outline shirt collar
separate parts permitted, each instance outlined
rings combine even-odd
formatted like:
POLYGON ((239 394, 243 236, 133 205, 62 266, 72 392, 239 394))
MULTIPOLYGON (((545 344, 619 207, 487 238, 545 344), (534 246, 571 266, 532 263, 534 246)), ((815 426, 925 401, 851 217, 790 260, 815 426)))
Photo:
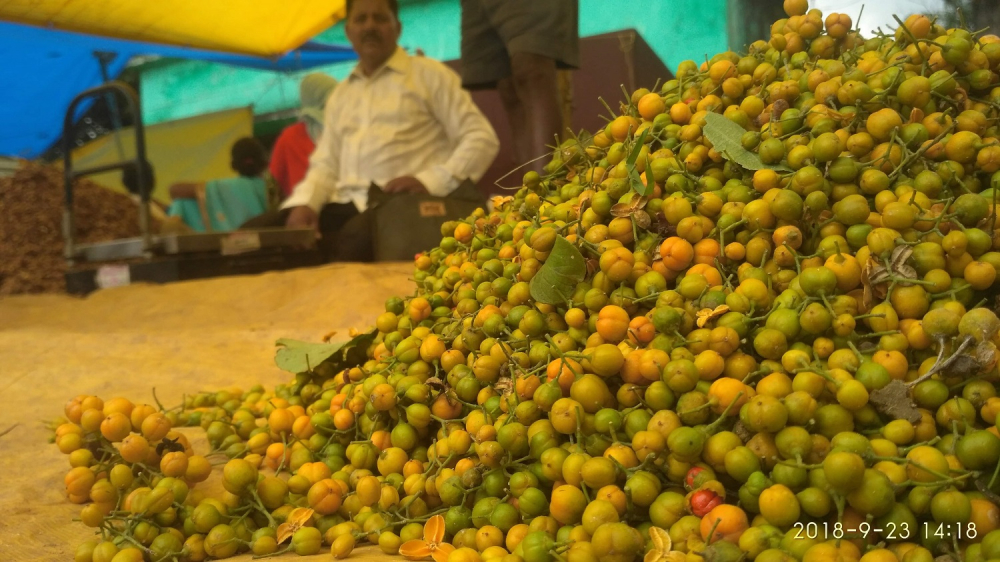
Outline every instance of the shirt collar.
POLYGON ((358 78, 373 78, 379 75, 386 69, 392 70, 401 73, 405 74, 410 65, 410 57, 402 47, 397 46, 396 50, 384 64, 373 73, 371 77, 366 77, 361 70, 359 65, 355 66, 350 75, 351 79, 358 78))

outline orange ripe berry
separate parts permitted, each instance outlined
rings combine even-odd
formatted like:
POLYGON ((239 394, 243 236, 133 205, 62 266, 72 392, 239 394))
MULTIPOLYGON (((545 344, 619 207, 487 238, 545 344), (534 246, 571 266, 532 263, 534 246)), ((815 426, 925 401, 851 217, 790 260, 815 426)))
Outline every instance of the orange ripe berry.
POLYGON ((355 419, 354 413, 347 409, 342 409, 335 412, 333 420, 335 427, 339 430, 344 430, 348 429, 354 425, 355 419))
POLYGON ((114 412, 103 420, 100 427, 101 433, 108 441, 117 442, 123 440, 132 430, 131 424, 128 417, 124 414, 120 412, 114 412))
POLYGON ((596 328, 597 332, 606 342, 617 343, 625 339, 627 334, 630 319, 628 313, 623 308, 613 305, 605 305, 599 313, 596 328))
POLYGON ((660 253, 662 260, 668 269, 676 271, 682 271, 690 265, 694 257, 694 248, 690 243, 679 237, 674 236, 668 238, 661 244, 660 253))
POLYGON ((707 541, 711 534, 712 540, 725 540, 734 543, 738 541, 740 536, 749 526, 747 515, 743 510, 736 506, 727 504, 722 504, 714 508, 703 517, 699 529, 703 539, 707 541))

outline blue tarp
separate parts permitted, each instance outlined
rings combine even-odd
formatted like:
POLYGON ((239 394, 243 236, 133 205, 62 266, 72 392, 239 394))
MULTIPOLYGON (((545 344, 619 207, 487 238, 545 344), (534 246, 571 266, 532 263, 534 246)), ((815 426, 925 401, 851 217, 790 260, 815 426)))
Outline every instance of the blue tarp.
POLYGON ((309 42, 298 49, 278 59, 271 59, 108 38, 0 22, 0 84, 4 85, 0 97, 0 155, 32 159, 41 155, 61 137, 63 117, 71 100, 81 92, 104 83, 101 64, 94 52, 113 53, 106 65, 107 76, 112 79, 119 75, 133 56, 146 55, 203 60, 275 71, 295 71, 352 59, 357 57, 350 47, 309 42))

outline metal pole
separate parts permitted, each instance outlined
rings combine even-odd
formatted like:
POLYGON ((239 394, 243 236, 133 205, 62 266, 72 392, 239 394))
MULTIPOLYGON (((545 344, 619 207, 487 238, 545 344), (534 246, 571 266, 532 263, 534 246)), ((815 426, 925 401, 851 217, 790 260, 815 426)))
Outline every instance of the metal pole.
POLYGON ((149 228, 149 206, 151 190, 146 174, 142 173, 147 162, 144 129, 138 105, 137 93, 126 84, 118 81, 111 81, 103 85, 82 92, 71 101, 64 117, 62 141, 63 145, 65 202, 63 216, 63 232, 65 239, 65 256, 71 266, 76 255, 74 242, 73 181, 78 176, 125 168, 130 165, 137 167, 141 206, 139 210, 140 228, 142 232, 143 250, 147 257, 151 257, 153 243, 149 228), (122 94, 130 110, 135 117, 135 132, 136 158, 108 165, 82 170, 78 173, 73 171, 71 153, 74 123, 73 118, 79 104, 86 99, 104 94, 113 94, 116 90, 122 94))
MULTIPOLYGON (((121 138, 122 123, 119 109, 113 92, 109 91, 104 96, 105 101, 109 109, 111 121, 114 128, 113 135, 114 137, 119 159, 123 160, 126 158, 121 138)), ((117 53, 102 51, 94 51, 93 53, 99 63, 103 83, 107 83, 111 80, 108 71, 108 65, 118 55, 117 53)))
POLYGON ((73 209, 73 182, 71 150, 72 146, 71 134, 72 130, 72 112, 75 104, 71 103, 65 117, 62 137, 64 168, 64 204, 62 220, 62 229, 65 242, 64 247, 64 255, 69 266, 74 265, 75 253, 74 241, 75 231, 75 225, 73 209))

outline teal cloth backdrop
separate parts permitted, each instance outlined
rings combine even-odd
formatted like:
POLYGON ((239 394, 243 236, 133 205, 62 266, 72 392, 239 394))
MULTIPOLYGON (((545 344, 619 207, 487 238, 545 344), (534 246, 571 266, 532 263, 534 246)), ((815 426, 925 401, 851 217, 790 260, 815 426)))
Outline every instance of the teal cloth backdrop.
MULTIPOLYGON (((150 65, 141 70, 143 119, 149 124, 238 107, 252 106, 256 115, 298 107, 298 83, 305 72, 275 72, 238 68, 200 61, 177 61, 150 65)), ((703 61, 706 56, 726 50, 729 43, 727 26, 728 0, 630 0, 626 3, 610 0, 580 0, 580 35, 584 37, 629 28, 636 29, 670 69, 675 71, 679 62, 688 59, 703 61)), ((400 3, 403 32, 400 43, 408 49, 420 48, 430 57, 440 60, 459 58, 460 40, 460 4, 458 0, 428 0, 420 2, 405 2, 400 3)), ((347 44, 342 22, 314 38, 322 43, 347 44)), ((348 62, 315 68, 341 79, 348 74, 354 63, 348 62)))

